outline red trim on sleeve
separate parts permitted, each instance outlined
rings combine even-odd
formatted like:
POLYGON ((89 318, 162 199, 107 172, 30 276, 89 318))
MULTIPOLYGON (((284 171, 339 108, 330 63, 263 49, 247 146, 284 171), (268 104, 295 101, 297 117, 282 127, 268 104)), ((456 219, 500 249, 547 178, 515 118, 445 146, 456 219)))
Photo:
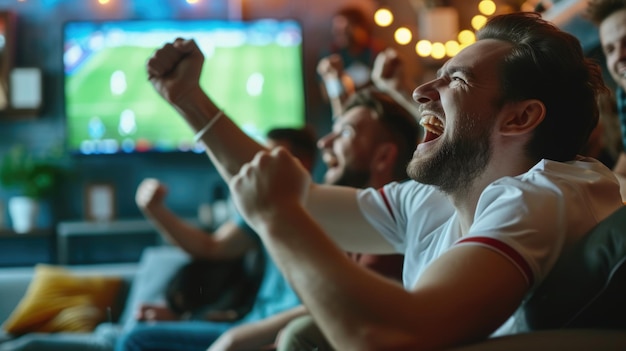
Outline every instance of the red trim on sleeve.
POLYGON ((522 272, 530 286, 532 286, 534 281, 534 275, 530 266, 526 260, 514 249, 508 245, 496 239, 488 237, 468 237, 460 240, 455 244, 471 243, 475 243, 490 247, 506 256, 514 262, 522 272))
POLYGON ((380 194, 384 202, 389 213, 394 221, 395 221, 395 217, 391 207, 389 201, 383 188, 379 188, 378 191, 380 194))

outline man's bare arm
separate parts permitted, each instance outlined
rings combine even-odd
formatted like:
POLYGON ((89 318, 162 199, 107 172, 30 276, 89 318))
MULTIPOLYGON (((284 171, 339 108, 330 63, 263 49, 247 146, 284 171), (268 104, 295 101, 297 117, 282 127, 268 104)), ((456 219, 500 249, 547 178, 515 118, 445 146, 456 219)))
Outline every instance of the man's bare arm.
MULTIPOLYGON (((202 135, 201 140, 207 147, 207 154, 224 179, 228 181, 236 174, 245 163, 251 160, 257 152, 266 149, 247 135, 225 115, 220 115, 218 108, 199 85, 199 78, 203 60, 203 54, 192 40, 177 39, 173 44, 167 44, 154 53, 147 63, 148 74, 153 85, 160 95, 176 108, 194 131, 201 131, 208 123, 212 123, 210 128, 202 135), (219 120, 213 120, 214 116, 219 116, 219 120)), ((312 187, 306 207, 323 223, 325 229, 334 236, 342 236, 346 227, 353 228, 348 234, 353 235, 355 231, 361 235, 379 237, 376 231, 366 223, 360 228, 350 227, 351 222, 336 221, 337 216, 352 217, 359 214, 356 203, 354 190, 337 192, 329 190, 319 194, 312 187)), ((310 181, 310 174, 306 171, 306 176, 310 181)), ((351 247, 346 247, 356 251, 361 251, 351 247)), ((351 240, 344 240, 348 245, 351 240)), ((242 104, 246 98, 242 96, 242 104)), ((386 251, 390 249, 387 243, 386 251)))
POLYGON ((419 115, 418 106, 412 97, 412 90, 415 86, 408 82, 407 77, 404 71, 404 62, 395 49, 391 48, 390 47, 378 54, 374 63, 371 75, 371 80, 378 89, 387 93, 397 102, 417 118, 419 115))
POLYGON ((256 241, 234 222, 227 222, 222 225, 213 233, 209 233, 194 226, 178 216, 165 205, 165 199, 167 195, 167 187, 154 178, 146 178, 138 186, 135 198, 138 207, 166 240, 180 247, 193 257, 203 259, 225 259, 241 257, 250 249, 257 246, 256 241))
POLYGON ((333 118, 337 117, 343 113, 343 106, 348 97, 354 93, 355 89, 354 84, 350 77, 343 72, 343 61, 340 55, 336 54, 331 55, 323 58, 318 62, 317 71, 323 81, 321 88, 330 102, 333 118))
MULTIPOLYGON (((399 349, 426 350, 442 348, 487 337, 493 331, 515 310, 529 287, 523 275, 512 262, 498 253, 482 247, 471 246, 457 247, 443 255, 428 268, 411 291, 407 291, 400 285, 356 264, 327 235, 324 229, 305 208, 306 192, 310 189, 301 166, 289 158, 286 150, 276 149, 268 153, 260 153, 235 176, 229 184, 235 201, 243 214, 259 234, 270 254, 296 291, 327 338, 337 350, 386 350, 399 349)), ((335 216, 335 220, 344 224, 343 230, 357 232, 367 227, 356 211, 350 211, 346 217, 335 216)), ((345 207, 356 206, 354 201, 341 203, 345 207)), ((367 235, 367 242, 377 236, 367 235)))
POLYGON ((157 50, 147 62, 147 70, 149 78, 157 92, 173 106, 183 117, 194 132, 205 131, 198 137, 207 147, 207 153, 222 176, 227 181, 237 172, 244 163, 249 161, 260 150, 265 148, 248 136, 226 116, 221 116, 220 109, 201 88, 199 81, 204 59, 203 55, 194 40, 184 40, 179 38, 157 50), (210 129, 203 129, 210 123, 210 129))
POLYGON ((307 313, 306 307, 300 305, 256 322, 243 324, 230 329, 219 337, 211 346, 207 351, 218 351, 226 349, 231 350, 260 350, 263 346, 273 344, 279 332, 283 328, 292 320, 307 313))
POLYGON ((302 208, 291 207, 272 220, 266 217, 259 231, 270 253, 301 298, 322 331, 337 350, 387 350, 398 349, 427 350, 444 348, 486 338, 514 312, 527 290, 528 285, 520 271, 508 259, 493 251, 482 247, 470 246, 454 248, 433 263, 413 289, 407 292, 402 286, 361 267, 348 258, 324 233, 302 208))

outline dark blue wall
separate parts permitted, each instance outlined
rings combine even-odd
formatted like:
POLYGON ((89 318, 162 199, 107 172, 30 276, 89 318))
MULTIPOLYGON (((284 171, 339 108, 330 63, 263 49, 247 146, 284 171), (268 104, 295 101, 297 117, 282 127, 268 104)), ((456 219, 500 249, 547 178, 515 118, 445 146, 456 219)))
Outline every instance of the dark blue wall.
MULTIPOLYGON (((35 153, 54 147, 65 146, 65 122, 63 112, 62 41, 62 25, 69 20, 167 18, 229 18, 229 11, 226 0, 203 1, 194 7, 183 0, 116 0, 107 5, 99 5, 97 0, 29 0, 22 2, 15 0, 0 0, 0 9, 16 13, 17 27, 14 67, 37 67, 43 71, 43 107, 35 118, 26 118, 0 112, 0 158, 13 144, 22 143, 35 153)), ((112 155, 68 156, 73 172, 72 176, 49 203, 50 214, 42 214, 39 225, 52 227, 58 220, 77 220, 83 218, 83 189, 88 182, 112 182, 116 188, 117 218, 131 218, 141 216, 134 203, 135 188, 144 177, 156 177, 167 183, 170 188, 169 205, 184 216, 195 216, 198 203, 211 201, 213 187, 224 185, 205 155, 174 153, 170 154, 134 154, 112 155)), ((0 199, 5 205, 12 191, 0 188, 0 199)))

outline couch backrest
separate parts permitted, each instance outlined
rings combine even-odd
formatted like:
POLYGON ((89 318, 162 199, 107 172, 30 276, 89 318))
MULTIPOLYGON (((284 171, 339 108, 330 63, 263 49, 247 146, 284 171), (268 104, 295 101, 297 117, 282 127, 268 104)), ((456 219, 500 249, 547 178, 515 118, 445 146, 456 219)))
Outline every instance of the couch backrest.
POLYGON ((597 225, 589 234, 570 251, 562 256, 545 280, 517 312, 526 321, 528 330, 572 328, 611 328, 623 329, 626 325, 626 206, 617 211, 597 225))

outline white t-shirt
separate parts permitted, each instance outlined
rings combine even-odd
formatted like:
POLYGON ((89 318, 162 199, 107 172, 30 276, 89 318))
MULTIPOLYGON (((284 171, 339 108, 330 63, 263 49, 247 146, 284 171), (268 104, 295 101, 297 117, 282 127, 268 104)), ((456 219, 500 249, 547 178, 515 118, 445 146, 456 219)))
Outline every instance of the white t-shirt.
MULTIPOLYGON (((513 262, 520 270, 531 286, 529 292, 543 280, 563 250, 568 248, 602 220, 623 205, 619 191, 619 184, 611 171, 597 160, 589 158, 580 158, 575 161, 564 163, 544 159, 527 172, 515 177, 504 177, 487 186, 479 198, 473 224, 463 237, 455 210, 448 198, 434 187, 411 181, 389 184, 380 189, 367 189, 359 191, 358 200, 360 208, 366 218, 393 246, 398 252, 405 254, 403 278, 405 289, 413 287, 426 267, 436 258, 454 245, 480 245, 497 251, 513 262)), ((498 331, 498 335, 514 332, 515 328, 506 322, 507 329, 498 331)))

